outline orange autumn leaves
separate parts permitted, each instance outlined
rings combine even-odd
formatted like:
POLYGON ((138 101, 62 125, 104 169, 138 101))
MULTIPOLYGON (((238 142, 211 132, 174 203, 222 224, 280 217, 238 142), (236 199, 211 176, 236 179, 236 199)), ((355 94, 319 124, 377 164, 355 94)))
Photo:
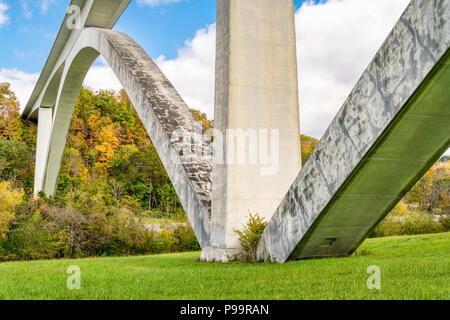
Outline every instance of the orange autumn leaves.
POLYGON ((101 128, 97 138, 100 144, 95 147, 100 153, 99 161, 104 168, 110 168, 111 166, 109 163, 110 160, 113 159, 115 152, 120 146, 120 141, 118 137, 120 135, 118 131, 113 124, 110 124, 105 127, 101 128))

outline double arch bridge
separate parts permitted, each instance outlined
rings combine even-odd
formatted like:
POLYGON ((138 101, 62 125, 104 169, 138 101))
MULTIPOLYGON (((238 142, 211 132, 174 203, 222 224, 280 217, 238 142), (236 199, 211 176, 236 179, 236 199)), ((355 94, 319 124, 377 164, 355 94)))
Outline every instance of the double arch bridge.
MULTIPOLYGON (((99 55, 103 56, 117 76, 129 96, 149 135, 173 184, 203 250, 202 257, 207 260, 228 261, 240 256, 239 244, 233 230, 245 222, 248 210, 256 211, 270 220, 258 245, 258 258, 280 263, 293 259, 317 257, 346 256, 354 252, 369 233, 417 181, 450 146, 450 71, 449 64, 450 28, 450 3, 445 0, 412 0, 408 7, 361 77, 324 135, 309 161, 301 169, 299 133, 298 93, 293 0, 217 0, 217 42, 215 128, 223 132, 231 128, 276 129, 280 131, 280 171, 271 177, 260 177, 260 165, 217 164, 207 158, 200 157, 188 163, 182 161, 182 151, 187 142, 194 144, 198 133, 194 119, 185 102, 153 61, 135 41, 123 33, 111 29, 132 0, 72 0, 48 59, 22 116, 38 123, 35 183, 35 194, 43 191, 50 196, 54 195, 69 128, 78 94, 88 70, 99 55), (173 132, 182 130, 185 139, 173 139, 173 132)), ((202 141, 204 148, 210 148, 209 141, 202 141)))

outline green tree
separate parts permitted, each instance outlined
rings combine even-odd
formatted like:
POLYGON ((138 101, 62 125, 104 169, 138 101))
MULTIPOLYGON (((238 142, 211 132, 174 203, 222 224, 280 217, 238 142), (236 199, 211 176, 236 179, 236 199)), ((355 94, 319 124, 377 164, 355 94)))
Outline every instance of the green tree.
POLYGON ((32 165, 30 151, 27 145, 23 142, 18 141, 14 140, 8 140, 6 141, 0 141, 0 178, 10 181, 14 182, 18 181, 24 183, 25 178, 32 173, 32 165))

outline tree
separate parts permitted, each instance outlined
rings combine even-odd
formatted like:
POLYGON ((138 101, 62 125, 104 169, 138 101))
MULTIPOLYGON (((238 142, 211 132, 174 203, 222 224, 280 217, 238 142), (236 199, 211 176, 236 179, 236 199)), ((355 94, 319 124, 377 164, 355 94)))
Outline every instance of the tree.
POLYGON ((311 155, 319 142, 319 140, 312 137, 307 136, 303 134, 301 136, 301 148, 302 164, 304 165, 308 160, 311 155))
POLYGON ((160 193, 162 200, 161 204, 166 213, 170 218, 170 213, 175 211, 174 199, 176 196, 175 192, 172 186, 168 184, 166 184, 160 189, 160 193))
POLYGON ((95 147, 101 154, 99 160, 104 168, 109 168, 110 166, 109 162, 114 156, 115 150, 119 148, 120 144, 118 137, 118 133, 115 129, 114 125, 109 125, 102 128, 98 137, 98 139, 100 144, 95 147))
POLYGON ((19 108, 19 103, 16 96, 10 89, 10 83, 0 83, 0 140, 20 140, 22 135, 22 124, 20 119, 19 108))
POLYGON ((437 209, 439 209, 442 214, 450 214, 450 161, 448 161, 437 165, 436 174, 436 178, 433 184, 434 194, 435 200, 437 204, 437 209))
POLYGON ((191 113, 195 116, 193 117, 202 124, 202 127, 203 131, 207 131, 212 128, 213 128, 213 121, 208 119, 207 115, 198 110, 194 109, 190 109, 191 113))
POLYGON ((449 205, 450 173, 450 163, 448 162, 436 164, 421 178, 405 197, 409 203, 417 203, 420 208, 430 213, 439 209, 444 213, 450 212, 449 205))
POLYGON ((12 190, 9 182, 1 182, 0 185, 0 241, 6 241, 9 230, 9 225, 11 221, 15 218, 15 211, 17 207, 21 204, 24 194, 23 190, 20 191, 12 190))
POLYGON ((0 178, 13 182, 15 182, 18 180, 24 180, 27 176, 31 174, 31 159, 30 152, 27 145, 22 142, 14 140, 10 140, 6 141, 0 141, 0 178))

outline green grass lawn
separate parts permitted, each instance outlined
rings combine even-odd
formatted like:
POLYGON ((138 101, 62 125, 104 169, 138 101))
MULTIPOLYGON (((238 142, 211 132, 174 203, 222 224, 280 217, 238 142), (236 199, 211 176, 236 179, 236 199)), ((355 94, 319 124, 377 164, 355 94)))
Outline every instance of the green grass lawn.
POLYGON ((137 257, 2 263, 0 267, 0 299, 202 299, 450 299, 450 233, 443 234, 375 239, 367 240, 359 250, 359 254, 346 258, 313 260, 290 262, 283 265, 267 264, 223 264, 197 263, 198 253, 192 253, 137 257), (65 270, 72 265, 80 266, 82 274, 82 290, 69 291, 66 286, 67 275, 65 270), (378 265, 381 269, 381 290, 369 290, 365 284, 369 275, 366 271, 369 265, 378 265))

